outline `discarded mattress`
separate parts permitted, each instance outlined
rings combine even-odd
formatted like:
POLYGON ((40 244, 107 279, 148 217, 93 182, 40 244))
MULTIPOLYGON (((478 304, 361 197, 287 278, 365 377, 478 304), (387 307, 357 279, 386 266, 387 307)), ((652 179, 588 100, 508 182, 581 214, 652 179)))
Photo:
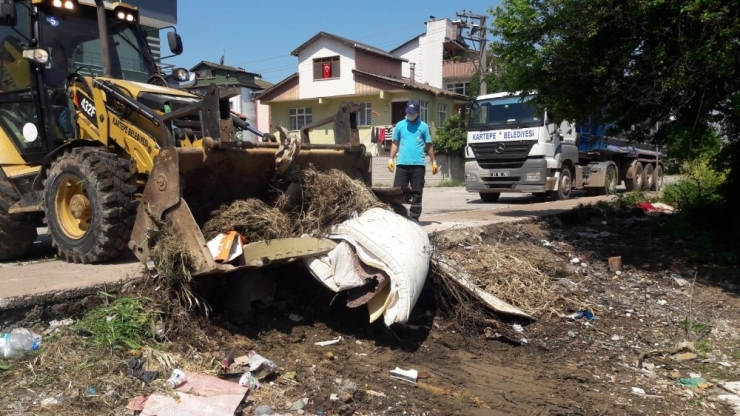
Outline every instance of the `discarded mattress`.
POLYGON ((407 322, 424 285, 429 268, 431 248, 428 236, 420 225, 393 212, 380 208, 371 208, 358 217, 332 227, 329 238, 342 241, 333 250, 324 255, 303 259, 312 275, 334 292, 360 287, 366 284, 363 271, 358 269, 355 256, 365 265, 381 270, 390 280, 390 284, 383 290, 379 291, 368 304, 372 321, 382 314, 386 325, 407 322))

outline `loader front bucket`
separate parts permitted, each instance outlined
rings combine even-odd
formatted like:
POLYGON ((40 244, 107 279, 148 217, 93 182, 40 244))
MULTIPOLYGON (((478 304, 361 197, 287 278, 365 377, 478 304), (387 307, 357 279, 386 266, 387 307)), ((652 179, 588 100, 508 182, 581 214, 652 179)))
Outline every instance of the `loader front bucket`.
POLYGON ((187 250, 192 262, 192 272, 194 276, 228 272, 239 268, 256 267, 243 261, 230 264, 216 262, 208 247, 201 229, 211 211, 226 203, 242 199, 256 198, 266 200, 272 188, 290 183, 290 175, 309 167, 321 171, 337 169, 370 185, 371 157, 362 146, 302 144, 298 149, 285 148, 281 143, 260 143, 245 144, 245 148, 215 148, 187 147, 162 149, 157 157, 141 198, 129 246, 139 260, 146 264, 152 255, 152 250, 162 231, 161 227, 166 225, 170 234, 187 250))

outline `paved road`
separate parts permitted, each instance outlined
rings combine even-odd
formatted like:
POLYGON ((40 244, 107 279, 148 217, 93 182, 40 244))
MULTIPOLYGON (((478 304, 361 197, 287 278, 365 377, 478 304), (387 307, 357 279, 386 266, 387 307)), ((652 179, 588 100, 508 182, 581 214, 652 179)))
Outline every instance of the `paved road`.
MULTIPOLYGON (((69 289, 119 281, 141 273, 142 267, 130 252, 114 264, 96 265, 71 264, 53 259, 55 254, 49 240, 45 235, 45 229, 39 229, 40 236, 30 256, 22 261, 0 264, 0 309, 4 299, 65 289, 69 289)), ((543 198, 535 198, 529 195, 503 194, 497 203, 483 203, 476 194, 467 193, 463 188, 426 188, 424 195, 424 211, 421 217, 421 223, 428 232, 447 229, 460 226, 483 225, 492 223, 514 221, 524 218, 558 213, 582 203, 594 202, 598 198, 588 197, 576 197, 570 200, 553 202, 543 198)))

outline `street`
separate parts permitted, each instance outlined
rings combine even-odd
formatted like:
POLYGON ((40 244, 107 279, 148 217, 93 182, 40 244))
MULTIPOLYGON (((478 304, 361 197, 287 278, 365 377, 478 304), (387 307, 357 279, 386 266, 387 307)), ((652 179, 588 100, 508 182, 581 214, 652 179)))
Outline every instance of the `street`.
MULTIPOLYGON (((0 263, 0 308, 4 299, 115 282, 141 274, 141 265, 132 253, 128 253, 114 263, 99 265, 71 264, 55 259, 55 253, 45 229, 39 229, 39 235, 32 253, 21 261, 0 263)), ((543 198, 535 198, 528 194, 502 194, 498 203, 483 203, 477 194, 469 193, 462 187, 431 187, 425 189, 421 222, 426 231, 431 232, 458 227, 515 221, 530 217, 552 214, 566 210, 583 203, 589 203, 599 198, 576 196, 568 201, 553 201, 543 198)))

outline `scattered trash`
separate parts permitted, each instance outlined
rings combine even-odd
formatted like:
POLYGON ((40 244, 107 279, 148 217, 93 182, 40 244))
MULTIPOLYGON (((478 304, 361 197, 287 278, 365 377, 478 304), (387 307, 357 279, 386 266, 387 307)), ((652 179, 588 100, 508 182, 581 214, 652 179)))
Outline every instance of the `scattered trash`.
POLYGON ((155 339, 160 342, 164 341, 165 339, 165 326, 164 321, 160 320, 156 322, 155 327, 155 339))
POLYGON ((150 395, 146 401, 140 416, 150 416, 170 414, 176 414, 182 416, 192 416, 208 414, 233 414, 241 403, 248 389, 235 383, 223 380, 213 376, 197 373, 188 373, 186 382, 175 388, 175 394, 169 394, 165 395, 157 393, 150 395))
POLYGON ((248 354, 249 360, 249 371, 253 376, 259 380, 263 379, 277 371, 278 367, 273 361, 269 360, 252 350, 250 350, 248 354))
POLYGON ((88 396, 95 396, 97 393, 97 389, 93 386, 86 388, 85 395, 88 396))
POLYGON ((733 382, 728 382, 720 383, 719 386, 723 388, 729 392, 735 394, 740 395, 740 381, 735 381, 733 382))
POLYGON ((53 320, 49 322, 49 324, 50 328, 45 331, 44 332, 45 335, 56 332, 62 327, 64 327, 72 325, 75 321, 72 319, 66 319, 62 320, 53 320))
POLYGON ((20 356, 26 352, 38 350, 41 344, 42 337, 38 334, 30 332, 28 329, 22 328, 17 328, 8 333, 4 333, 0 334, 0 352, 4 358, 14 358, 20 356))
POLYGON ((250 390, 257 390, 260 388, 260 384, 258 380, 248 371, 239 379, 239 385, 247 388, 250 390))
POLYGON ((685 353, 681 353, 677 354, 674 358, 678 361, 687 361, 696 359, 698 357, 697 354, 691 352, 687 352, 685 353))
POLYGON ((127 361, 127 374, 136 378, 142 381, 146 384, 149 385, 153 380, 157 379, 159 375, 158 371, 144 371, 144 365, 146 361, 146 358, 138 358, 134 357, 127 361))
POLYGON ((734 365, 728 362, 718 362, 718 364, 729 368, 733 366, 734 365))
POLYGON ((524 328, 519 324, 512 324, 512 328, 519 333, 524 333, 524 328))
POLYGON ((267 405, 259 405, 255 410, 254 415, 259 416, 266 416, 271 414, 272 410, 271 406, 267 405))
POLYGON ((375 391, 373 390, 367 390, 366 393, 368 395, 376 397, 386 397, 386 395, 384 393, 375 391))
POLYGON ((652 363, 643 363, 642 365, 642 369, 649 371, 654 371, 656 367, 656 365, 652 363))
POLYGON ((707 389, 710 385, 707 380, 701 377, 693 377, 689 378, 677 378, 677 384, 685 387, 694 388, 698 388, 696 387, 707 389))
POLYGON ((553 244, 549 242, 546 240, 542 240, 541 242, 543 246, 548 247, 553 247, 553 244))
POLYGON ((464 250, 469 251, 473 250, 473 246, 468 246, 470 245, 466 246, 465 245, 464 250))
POLYGON ((570 261, 570 263, 574 264, 578 264, 582 261, 578 258, 572 258, 570 261))
POLYGON ((562 286, 568 289, 573 290, 577 289, 578 285, 570 279, 566 278, 558 278, 560 279, 556 279, 553 283, 557 285, 562 286))
POLYGON ((584 318, 588 320, 588 321, 592 321, 596 319, 594 315, 591 311, 587 310, 581 310, 572 314, 563 316, 565 317, 565 318, 573 320, 581 318, 584 318))
POLYGON ((170 378, 165 382, 169 387, 173 389, 183 384, 186 380, 185 374, 179 369, 174 369, 171 374, 170 378))
POLYGON ((671 206, 666 204, 660 203, 652 203, 645 201, 647 202, 643 202, 635 204, 635 207, 643 211, 644 214, 650 216, 659 216, 663 214, 668 215, 673 214, 676 209, 671 206))
POLYGON ((223 263, 229 263, 233 261, 243 254, 242 243, 243 238, 237 231, 229 231, 229 232, 219 234, 207 243, 207 246, 216 262, 223 263))
POLYGON ((334 393, 330 395, 330 400, 333 401, 337 401, 339 400, 339 396, 336 394, 334 393))
POLYGON ((49 397, 51 398, 46 398, 42 400, 41 399, 40 405, 43 407, 51 406, 60 404, 61 403, 61 399, 57 397, 49 397))
POLYGON ((637 387, 632 387, 632 392, 635 394, 641 395, 645 395, 646 393, 644 390, 644 389, 637 387))
POLYGON ((622 270, 622 260, 621 256, 616 256, 612 257, 609 257, 608 260, 609 270, 612 271, 617 272, 621 272, 622 270))
POLYGON ((613 335, 611 338, 612 341, 620 341, 618 340, 623 339, 618 335, 613 335))
POLYGON ((390 375, 391 377, 406 381, 413 383, 416 383, 418 376, 418 371, 413 369, 409 370, 404 370, 398 367, 394 368, 396 369, 390 371, 390 375))
POLYGON ((667 303, 667 301, 662 299, 657 301, 658 305, 663 306, 665 306, 667 303))
POLYGON ((308 398, 303 398, 294 402, 291 408, 291 410, 302 410, 308 402, 308 398))
POLYGON ((574 338, 576 337, 576 333, 572 331, 568 331, 567 334, 569 337, 574 338))
POLYGON ((321 346, 327 346, 339 343, 343 338, 341 336, 336 339, 332 340, 318 342, 314 343, 314 345, 321 346))
POLYGON ((131 411, 134 412, 141 412, 144 408, 144 406, 147 400, 147 397, 143 396, 137 396, 130 400, 126 407, 126 409, 131 411))
POLYGON ((303 319, 303 317, 297 314, 293 314, 293 313, 289 315, 289 319, 294 322, 301 322, 303 319))

